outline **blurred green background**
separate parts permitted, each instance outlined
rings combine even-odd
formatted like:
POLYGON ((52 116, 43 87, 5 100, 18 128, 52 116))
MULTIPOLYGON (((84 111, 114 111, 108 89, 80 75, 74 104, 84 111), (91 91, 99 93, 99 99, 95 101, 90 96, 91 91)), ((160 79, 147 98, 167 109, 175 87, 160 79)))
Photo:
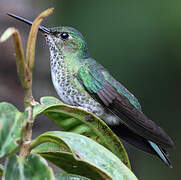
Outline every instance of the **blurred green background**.
MULTIPOLYGON (((102 0, 98 1, 94 0, 89 1, 81 0, 38 0, 40 1, 32 0, 0 0, 0 35, 8 26, 14 26, 19 29, 23 39, 24 48, 27 39, 27 35, 29 31, 29 27, 5 15, 8 11, 32 20, 41 12, 49 7, 55 7, 54 14, 45 20, 42 24, 48 27, 64 25, 75 27, 85 36, 88 44, 90 54, 110 71, 112 75, 125 85, 139 100, 145 113, 165 130, 172 138, 176 145, 176 149, 170 150, 170 158, 173 163, 173 170, 166 167, 158 158, 142 152, 130 146, 126 146, 130 157, 133 170, 139 179, 148 180, 177 180, 181 179, 181 142, 179 138, 181 138, 180 128, 181 124, 180 111, 181 113, 181 10, 181 0, 175 0, 171 1, 167 0, 163 1, 159 0, 146 1, 142 0, 134 1, 132 0, 128 1, 120 0, 108 1, 102 0)), ((23 110, 22 102, 23 100, 23 92, 17 77, 14 53, 12 42, 12 38, 6 42, 0 45, 0 101, 8 101, 16 105, 19 109, 23 110)), ((49 95, 58 97, 54 89, 50 79, 49 54, 44 38, 40 34, 37 42, 36 61, 33 88, 34 96, 37 100, 42 96, 49 95)), ((34 136, 44 131, 57 129, 55 125, 49 120, 42 116, 36 122, 34 128, 34 136)))

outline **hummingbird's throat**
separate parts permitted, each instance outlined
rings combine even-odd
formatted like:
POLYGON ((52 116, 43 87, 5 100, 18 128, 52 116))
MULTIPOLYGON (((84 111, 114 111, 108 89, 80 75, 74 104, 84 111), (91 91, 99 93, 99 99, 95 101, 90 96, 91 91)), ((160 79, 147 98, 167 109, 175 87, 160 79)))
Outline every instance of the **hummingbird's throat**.
POLYGON ((47 35, 46 37, 45 35, 47 45, 49 46, 50 56, 50 62, 51 70, 54 74, 55 73, 58 71, 60 72, 61 70, 65 65, 65 64, 61 50, 61 47, 58 47, 57 43, 58 45, 58 43, 56 38, 52 38, 52 36, 51 35, 47 35), (57 66, 60 65, 60 63, 62 67, 57 66))
POLYGON ((47 45, 49 46, 50 51, 57 51, 61 54, 62 54, 61 51, 62 47, 62 43, 58 42, 58 39, 56 37, 52 37, 52 36, 47 34, 45 37, 47 45))

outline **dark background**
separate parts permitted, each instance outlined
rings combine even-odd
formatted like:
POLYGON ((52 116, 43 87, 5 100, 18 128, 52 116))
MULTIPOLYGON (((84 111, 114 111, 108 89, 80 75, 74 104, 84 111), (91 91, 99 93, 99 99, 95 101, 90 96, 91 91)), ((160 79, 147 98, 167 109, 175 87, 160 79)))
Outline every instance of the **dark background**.
MULTIPOLYGON (((139 100, 145 113, 165 130, 172 138, 176 145, 176 149, 170 150, 170 158, 173 163, 173 169, 169 169, 156 157, 149 155, 127 145, 127 147, 133 170, 139 179, 148 180, 179 180, 181 177, 181 151, 180 132, 181 120, 180 116, 181 106, 181 8, 181 0, 168 1, 154 0, 150 1, 140 0, 136 1, 132 0, 128 1, 120 0, 109 1, 93 0, 89 1, 81 0, 38 0, 40 1, 32 0, 0 0, 0 35, 8 26, 13 26, 19 29, 23 40, 23 44, 25 48, 29 28, 28 26, 5 15, 8 11, 32 20, 41 12, 49 7, 55 7, 55 12, 42 23, 48 27, 65 25, 74 27, 80 31, 86 38, 91 56, 96 59, 110 71, 112 75, 125 85, 139 100)), ((7 101, 12 103, 17 106, 20 110, 23 110, 23 92, 17 77, 14 53, 12 38, 0 45, 0 101, 7 101)), ((47 46, 43 37, 39 34, 37 42, 36 60, 33 85, 33 94, 37 101, 42 96, 50 95, 57 96, 52 84, 50 77, 49 54, 47 46)), ((34 129, 34 137, 42 131, 53 130, 57 129, 55 125, 49 120, 42 116, 35 122, 34 129)))

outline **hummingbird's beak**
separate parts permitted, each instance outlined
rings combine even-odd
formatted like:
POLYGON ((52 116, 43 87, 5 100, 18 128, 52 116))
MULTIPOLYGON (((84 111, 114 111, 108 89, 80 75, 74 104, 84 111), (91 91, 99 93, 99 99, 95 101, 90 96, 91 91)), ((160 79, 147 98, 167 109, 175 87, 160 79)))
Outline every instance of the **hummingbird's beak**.
MULTIPOLYGON (((33 22, 21 17, 11 13, 8 13, 6 14, 12 17, 25 23, 31 25, 33 24, 33 22)), ((51 30, 43 26, 39 26, 39 31, 45 33, 50 34, 51 31, 49 31, 51 30)))

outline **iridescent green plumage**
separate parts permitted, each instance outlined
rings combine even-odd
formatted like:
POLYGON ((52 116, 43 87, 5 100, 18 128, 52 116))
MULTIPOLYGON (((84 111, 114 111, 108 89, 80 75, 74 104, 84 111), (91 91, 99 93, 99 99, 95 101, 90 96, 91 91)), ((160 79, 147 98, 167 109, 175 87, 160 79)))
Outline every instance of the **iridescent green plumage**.
MULTIPOLYGON (((45 34, 46 39, 50 52, 50 60, 52 80, 57 93, 64 102, 71 105, 80 107, 98 116, 103 119, 118 136, 133 145, 147 152, 157 155, 163 162, 169 166, 171 165, 165 148, 174 146, 173 142, 168 135, 142 112, 141 107, 137 99, 122 85, 118 81, 112 77, 106 69, 89 56, 87 45, 81 33, 70 27, 65 27, 47 28, 40 26, 39 30, 45 34)), ((26 23, 31 24, 32 22, 12 14, 9 15, 26 23)))
POLYGON ((88 58, 86 65, 82 66, 79 70, 78 72, 78 76, 83 83, 86 88, 92 93, 96 93, 100 90, 103 89, 107 82, 109 82, 119 93, 124 95, 129 101, 132 105, 133 105, 139 110, 141 110, 141 107, 137 99, 122 85, 111 76, 105 68, 104 68, 94 60, 90 58, 89 60, 88 58))

